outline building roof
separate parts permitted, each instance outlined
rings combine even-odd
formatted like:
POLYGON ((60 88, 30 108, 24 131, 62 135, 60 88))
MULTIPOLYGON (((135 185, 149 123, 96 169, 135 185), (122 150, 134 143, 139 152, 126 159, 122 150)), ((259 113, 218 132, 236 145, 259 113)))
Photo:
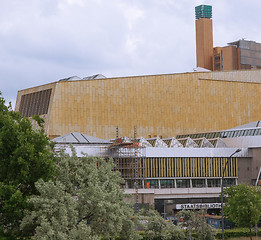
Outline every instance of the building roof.
POLYGON ((178 135, 177 137, 178 141, 180 139, 191 137, 189 138, 196 139, 205 137, 206 139, 223 138, 221 139, 228 138, 232 138, 250 136, 260 136, 261 134, 261 125, 260 121, 256 121, 240 126, 238 126, 234 128, 226 130, 215 131, 211 132, 195 133, 182 135, 178 135))
POLYGON ((63 144, 109 144, 112 143, 108 141, 103 139, 98 138, 84 134, 76 132, 72 132, 67 134, 66 134, 56 138, 52 139, 53 142, 63 144))
POLYGON ((261 121, 255 121, 253 122, 239 126, 229 129, 228 130, 243 129, 250 128, 254 128, 261 127, 261 121))
POLYGON ((82 78, 81 78, 77 76, 73 76, 66 78, 58 80, 60 81, 70 81, 85 80, 89 80, 98 79, 102 79, 106 78, 104 75, 100 74, 94 74, 96 75, 89 76, 82 78))

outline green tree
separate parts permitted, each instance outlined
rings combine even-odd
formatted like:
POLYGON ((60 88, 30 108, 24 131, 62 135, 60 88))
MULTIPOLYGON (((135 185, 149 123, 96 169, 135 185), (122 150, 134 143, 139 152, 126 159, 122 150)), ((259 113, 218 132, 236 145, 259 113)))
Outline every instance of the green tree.
MULTIPOLYGON (((19 228, 20 223, 24 215, 24 209, 30 208, 26 201, 29 196, 37 193, 35 186, 35 182, 41 178, 48 180, 52 175, 54 167, 54 157, 50 150, 51 149, 49 140, 45 134, 43 128, 34 129, 29 119, 21 117, 20 114, 11 110, 11 106, 7 107, 4 99, 0 92, 0 227, 6 234, 17 235, 15 236, 21 235, 19 228)), ((40 119, 37 119, 41 125, 40 119)))
POLYGON ((185 235, 181 228, 176 226, 171 222, 166 222, 164 218, 156 211, 150 209, 149 211, 145 212, 141 212, 139 218, 140 226, 144 228, 146 237, 146 239, 169 240, 173 239, 178 240, 183 240, 185 239, 185 235))
POLYGON ((252 239, 252 228, 260 221, 261 215, 261 195, 259 187, 248 186, 244 184, 241 184, 236 186, 232 186, 224 190, 225 201, 224 212, 225 215, 234 222, 235 222, 238 227, 245 227, 249 228, 250 234, 250 239, 252 239))
POLYGON ((29 226, 35 224, 36 228, 34 239, 71 239, 71 234, 82 236, 76 239, 90 239, 90 235, 94 238, 112 239, 116 237, 123 239, 138 239, 138 235, 135 235, 134 228, 134 224, 131 219, 133 215, 132 207, 123 201, 124 193, 120 186, 122 179, 119 172, 113 171, 114 167, 112 160, 106 161, 104 159, 96 157, 86 157, 78 158, 74 150, 72 156, 62 153, 57 162, 57 174, 55 180, 46 182, 42 180, 38 181, 36 185, 40 194, 31 197, 28 202, 34 205, 33 211, 28 212, 21 225, 22 229, 26 229, 29 226))
POLYGON ((207 240, 215 240, 216 230, 207 223, 206 220, 205 216, 206 212, 205 210, 196 211, 188 210, 183 210, 179 212, 177 216, 178 218, 182 217, 183 221, 181 222, 181 226, 186 229, 186 234, 188 239, 190 236, 193 240, 193 237, 191 237, 191 233, 195 233, 192 235, 196 236, 196 239, 207 240))

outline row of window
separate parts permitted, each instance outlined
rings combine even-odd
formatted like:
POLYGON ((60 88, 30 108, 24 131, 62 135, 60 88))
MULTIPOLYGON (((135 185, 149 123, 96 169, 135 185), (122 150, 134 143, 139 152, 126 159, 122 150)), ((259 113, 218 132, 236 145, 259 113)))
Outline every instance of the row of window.
POLYGON ((24 117, 30 117, 34 115, 40 115, 47 114, 49 106, 49 104, 51 96, 52 89, 47 89, 45 90, 44 90, 32 93, 22 95, 19 109, 20 114, 24 117))
POLYGON ((158 207, 163 206, 169 204, 188 204, 205 203, 216 203, 220 202, 220 198, 218 197, 213 197, 211 198, 181 198, 163 199, 155 199, 155 207, 158 206, 158 207))
POLYGON ((201 133, 196 134, 178 135, 177 138, 178 139, 186 138, 189 137, 193 139, 202 138, 204 137, 208 139, 219 138, 230 138, 246 136, 250 136, 261 135, 261 128, 256 129, 238 130, 219 132, 201 133))
MULTIPOLYGON (((208 187, 209 188, 216 187, 220 187, 222 179, 218 179, 214 178, 216 179, 154 179, 138 180, 137 183, 138 188, 151 188, 156 189, 175 188, 204 188, 208 187)), ((233 185, 236 185, 236 178, 225 178, 224 181, 223 186, 226 187, 233 185)), ((133 180, 126 180, 126 188, 135 188, 135 181, 133 180)))

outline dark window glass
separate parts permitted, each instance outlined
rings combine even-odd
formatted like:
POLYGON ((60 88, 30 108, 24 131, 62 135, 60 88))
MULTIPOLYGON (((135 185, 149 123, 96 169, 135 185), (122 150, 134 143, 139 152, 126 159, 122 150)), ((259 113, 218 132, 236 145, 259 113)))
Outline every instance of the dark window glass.
POLYGON ((226 187, 232 186, 236 185, 236 179, 232 178, 226 178, 225 177, 223 186, 226 187))
POLYGON ((157 179, 149 179, 151 180, 147 180, 145 181, 149 183, 149 188, 159 188, 158 181, 157 179))
POLYGON ((251 136, 254 136, 255 134, 255 129, 252 129, 250 133, 251 136))
POLYGON ((235 131, 234 137, 238 137, 240 133, 240 131, 235 131))
POLYGON ((233 134, 233 132, 231 131, 229 132, 228 133, 228 138, 231 138, 233 134))
POLYGON ((47 114, 48 111, 51 94, 52 89, 48 89, 46 90, 40 91, 28 94, 22 95, 20 104, 19 109, 20 114, 24 117, 30 117, 34 115, 40 115, 47 114))
MULTIPOLYGON (((135 181, 133 180, 128 179, 126 180, 128 188, 135 188, 135 181)), ((142 181, 140 180, 137 181, 138 187, 138 188, 142 188, 142 181)))
POLYGON ((195 188, 202 188, 206 187, 205 183, 205 179, 192 179, 192 187, 195 188))
POLYGON ((215 133, 211 133, 209 138, 215 138, 215 133))
POLYGON ((190 180, 188 179, 177 179, 176 182, 177 188, 190 188, 190 180))
POLYGON ((220 179, 207 179, 208 188, 209 187, 220 187, 221 186, 221 182, 220 179))
POLYGON ((174 188, 175 187, 174 182, 174 180, 170 179, 166 180, 160 180, 161 188, 174 188))
POLYGON ((211 134, 209 133, 207 133, 205 137, 208 139, 209 137, 210 139, 211 134))
POLYGON ((246 136, 250 136, 251 134, 251 130, 247 130, 246 132, 246 136))

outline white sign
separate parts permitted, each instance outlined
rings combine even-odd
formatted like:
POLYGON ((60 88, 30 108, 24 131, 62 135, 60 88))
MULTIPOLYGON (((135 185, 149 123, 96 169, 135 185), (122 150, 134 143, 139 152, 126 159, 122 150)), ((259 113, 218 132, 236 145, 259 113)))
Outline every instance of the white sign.
POLYGON ((176 204, 176 209, 216 209, 221 208, 221 203, 199 203, 191 204, 187 203, 189 204, 176 204))

